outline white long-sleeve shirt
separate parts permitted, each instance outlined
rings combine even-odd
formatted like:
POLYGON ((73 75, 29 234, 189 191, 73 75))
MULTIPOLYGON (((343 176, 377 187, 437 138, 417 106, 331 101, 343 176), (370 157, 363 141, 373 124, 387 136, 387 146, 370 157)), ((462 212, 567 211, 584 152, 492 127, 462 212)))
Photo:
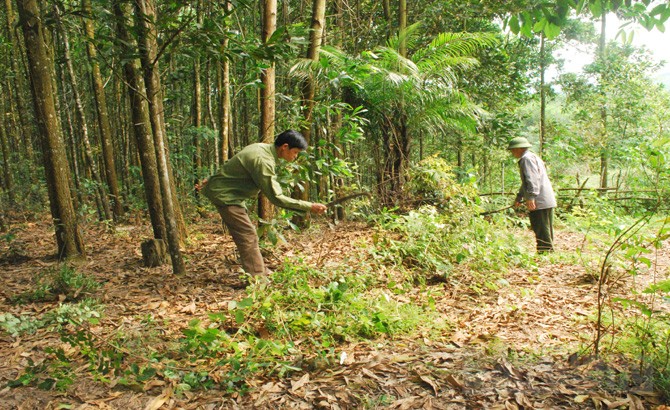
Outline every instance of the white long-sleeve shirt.
POLYGON ((557 206, 554 192, 550 181, 548 177, 544 162, 535 154, 527 149, 519 159, 518 162, 522 184, 516 198, 517 203, 523 200, 534 200, 536 205, 536 210, 554 208, 557 206))

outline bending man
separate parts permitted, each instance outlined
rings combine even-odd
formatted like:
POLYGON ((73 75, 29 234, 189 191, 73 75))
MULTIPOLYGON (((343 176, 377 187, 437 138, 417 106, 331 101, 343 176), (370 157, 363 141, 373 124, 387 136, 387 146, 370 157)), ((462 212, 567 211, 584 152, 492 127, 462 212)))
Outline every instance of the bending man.
POLYGON ((261 254, 255 225, 251 222, 244 204, 246 200, 256 198, 260 191, 276 206, 303 212, 310 211, 317 214, 324 213, 327 208, 323 204, 297 200, 283 194, 275 173, 276 162, 280 158, 290 162, 294 161, 302 150, 308 147, 303 135, 296 131, 289 130, 277 135, 274 144, 257 143, 249 145, 225 163, 217 174, 204 181, 202 192, 216 207, 222 219, 223 224, 228 228, 240 254, 243 269, 252 276, 264 275, 268 273, 261 254))

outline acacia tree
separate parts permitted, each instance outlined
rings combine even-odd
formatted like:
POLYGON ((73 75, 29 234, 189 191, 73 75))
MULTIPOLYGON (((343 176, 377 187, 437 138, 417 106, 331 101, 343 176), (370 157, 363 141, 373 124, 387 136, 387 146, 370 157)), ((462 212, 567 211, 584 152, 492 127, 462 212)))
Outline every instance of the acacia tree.
MULTIPOLYGON (((313 0, 312 5, 312 13, 310 35, 310 39, 307 51, 306 60, 313 64, 318 64, 320 50, 323 39, 326 21, 325 22, 326 0, 313 0)), ((300 130, 309 145, 312 141, 313 111, 314 111, 317 82, 312 73, 303 79, 301 89, 303 121, 300 130)), ((293 197, 306 201, 309 197, 309 181, 304 181, 301 186, 299 184, 294 193, 293 197)), ((308 216, 294 215, 293 222, 300 226, 305 226, 308 220, 308 216)))
MULTIPOLYGON (((138 61, 137 59, 125 57, 123 65, 124 75, 128 93, 133 127, 133 132, 139 154, 146 200, 155 239, 166 239, 167 234, 163 213, 162 199, 156 161, 156 154, 149 115, 149 111, 146 97, 142 92, 145 88, 138 61)), ((120 44, 121 53, 125 56, 132 56, 137 54, 134 48, 135 42, 129 31, 127 13, 121 0, 114 0, 113 9, 116 21, 116 29, 120 44)))
POLYGON ((112 207, 114 218, 119 219, 124 215, 123 204, 119 190, 117 173, 114 158, 114 148, 112 138, 112 128, 110 122, 107 103, 102 76, 95 43, 94 17, 90 0, 82 0, 81 5, 83 14, 82 18, 86 40, 86 48, 88 60, 90 67, 91 82, 94 94, 94 99, 97 116, 97 121, 102 152, 102 157, 106 181, 112 203, 112 207))
POLYGON ((7 40, 10 48, 8 60, 10 64, 8 73, 12 79, 14 86, 8 89, 9 100, 13 102, 16 109, 11 111, 12 121, 17 122, 14 117, 18 117, 17 135, 20 135, 21 149, 24 153, 28 162, 32 164, 35 160, 35 156, 31 139, 32 130, 29 124, 31 110, 27 109, 28 105, 24 100, 23 91, 25 89, 24 74, 19 64, 22 60, 22 57, 17 46, 16 32, 16 23, 12 4, 12 0, 5 0, 5 11, 7 27, 7 40))
POLYGON ((61 14, 62 12, 57 4, 54 4, 52 9, 57 28, 63 44, 63 58, 65 66, 65 70, 68 75, 72 95, 74 100, 77 124, 81 132, 81 136, 84 147, 84 153, 86 165, 89 170, 95 186, 95 191, 97 195, 96 201, 101 204, 99 212, 101 220, 111 219, 111 212, 107 195, 105 191, 103 182, 100 176, 96 159, 94 158, 89 136, 89 129, 76 75, 74 69, 70 49, 70 45, 69 36, 62 22, 61 14))
POLYGON ((180 248, 180 231, 177 220, 177 215, 179 207, 174 190, 174 185, 169 175, 166 140, 163 112, 163 106, 161 98, 162 92, 160 78, 158 72, 158 54, 157 33, 155 25, 156 17, 154 0, 136 0, 135 9, 137 13, 138 41, 142 65, 144 72, 146 92, 149 103, 150 117, 153 133, 161 192, 167 239, 174 274, 185 274, 185 267, 180 248))
POLYGON ((54 51, 48 48, 49 42, 42 17, 36 0, 20 0, 17 4, 24 38, 34 106, 38 127, 43 149, 43 158, 52 217, 54 222, 59 256, 72 257, 85 254, 85 249, 77 221, 70 190, 69 164, 67 159, 59 117, 57 113, 53 83, 54 73, 53 64, 49 57, 54 51))
POLYGON ((573 110, 577 125, 577 137, 588 141, 587 146, 598 151, 590 153, 600 159, 601 175, 608 175, 608 169, 602 170, 602 166, 611 167, 609 159, 615 159, 620 166, 631 166, 631 149, 640 145, 642 136, 648 133, 645 129, 645 117, 652 115, 647 96, 654 87, 649 79, 658 66, 652 62, 648 54, 631 46, 620 46, 615 42, 610 42, 607 46, 606 56, 585 67, 584 73, 577 75, 564 75, 561 80, 562 87, 567 97, 566 104, 573 110), (603 164, 603 152, 607 152, 607 161, 603 164), (603 112, 604 104, 608 108, 603 112))
MULTIPOLYGON (((263 86, 261 89, 260 102, 261 115, 259 128, 261 141, 267 143, 272 143, 275 131, 275 63, 272 59, 262 72, 261 79, 263 86)), ((263 8, 262 31, 262 41, 266 46, 270 43, 277 26, 277 0, 264 0, 261 2, 263 8)), ((261 195, 259 202, 258 216, 262 219, 270 220, 274 212, 273 207, 267 198, 261 195)))

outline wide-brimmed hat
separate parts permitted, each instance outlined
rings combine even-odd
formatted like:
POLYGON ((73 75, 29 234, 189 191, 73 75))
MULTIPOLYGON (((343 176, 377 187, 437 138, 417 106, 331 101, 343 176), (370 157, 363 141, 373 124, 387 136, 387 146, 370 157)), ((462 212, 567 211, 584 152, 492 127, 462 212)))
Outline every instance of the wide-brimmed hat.
POLYGON ((516 137, 509 141, 508 149, 523 148, 529 148, 532 146, 526 138, 522 137, 516 137))

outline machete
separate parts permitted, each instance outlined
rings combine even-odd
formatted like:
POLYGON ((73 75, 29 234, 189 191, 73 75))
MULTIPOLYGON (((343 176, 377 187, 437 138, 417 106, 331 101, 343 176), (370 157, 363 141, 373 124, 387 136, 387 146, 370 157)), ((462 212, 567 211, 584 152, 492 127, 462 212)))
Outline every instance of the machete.
POLYGON ((326 205, 329 209, 330 208, 334 207, 342 203, 347 201, 358 197, 365 196, 370 197, 370 194, 366 192, 359 192, 357 193, 351 194, 334 200, 327 203, 326 205))

